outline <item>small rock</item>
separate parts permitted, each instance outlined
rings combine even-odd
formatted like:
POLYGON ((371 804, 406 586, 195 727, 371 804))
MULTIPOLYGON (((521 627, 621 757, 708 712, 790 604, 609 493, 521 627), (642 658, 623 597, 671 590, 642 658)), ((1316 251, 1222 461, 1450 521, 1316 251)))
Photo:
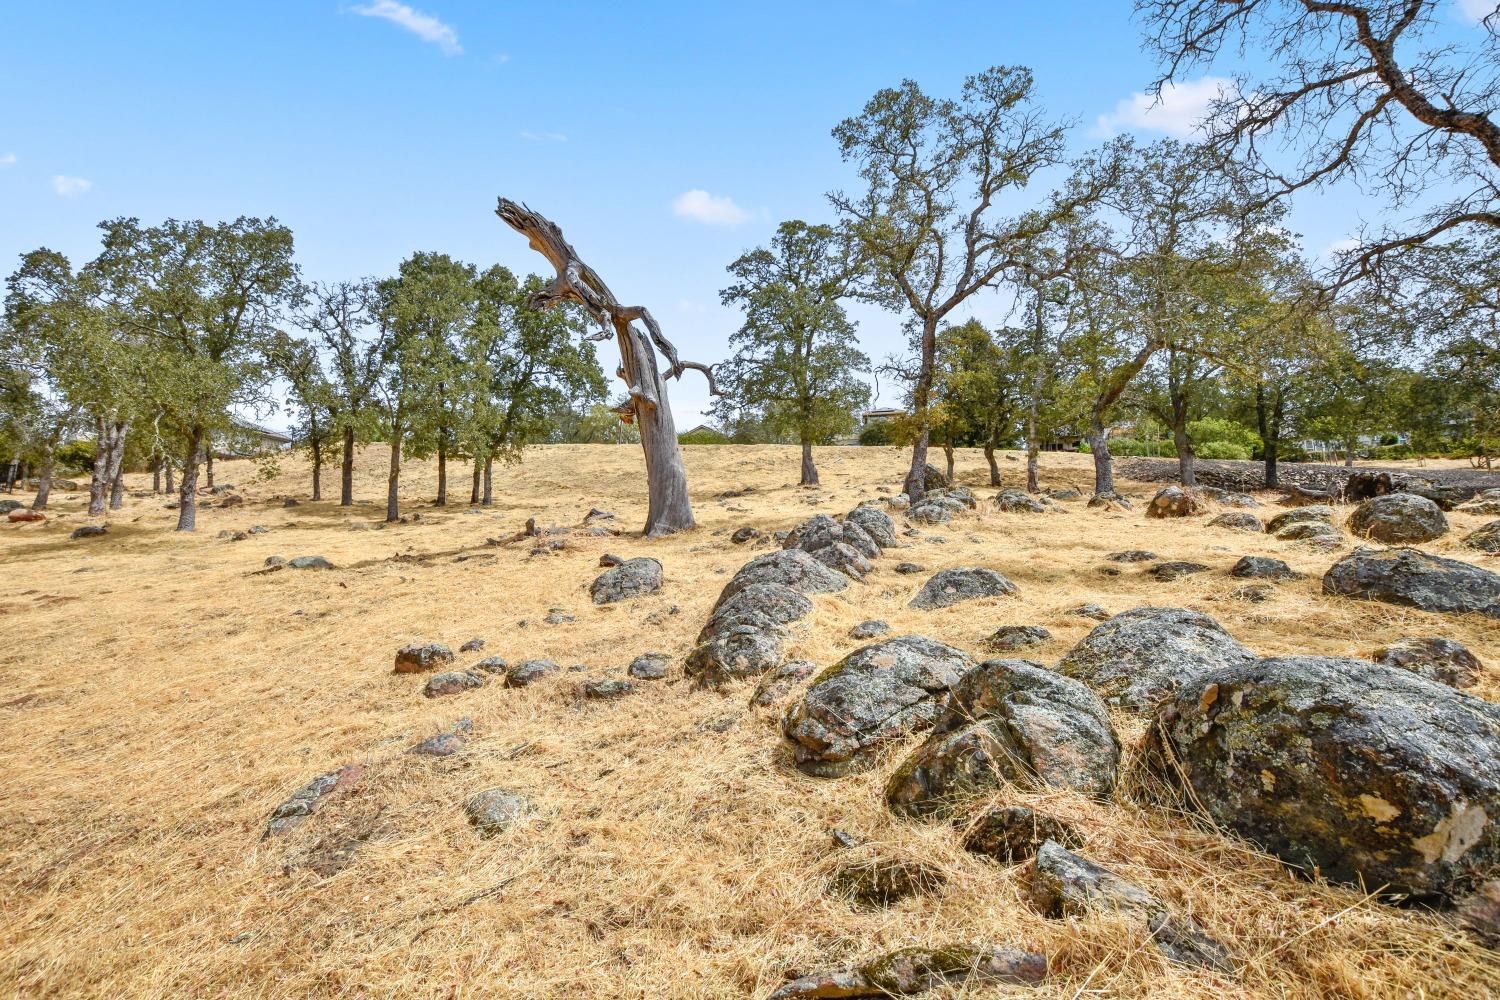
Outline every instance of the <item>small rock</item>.
POLYGON ((1098 604, 1087 603, 1070 610, 1067 614, 1087 618, 1101 622, 1109 620, 1111 616, 1109 612, 1098 604))
POLYGON ((757 707, 765 707, 773 705, 787 697, 804 681, 811 677, 817 668, 815 664, 806 660, 790 660, 770 669, 763 674, 750 700, 751 705, 757 707))
POLYGON ((107 525, 84 525, 73 530, 70 535, 70 539, 81 539, 105 536, 107 529, 107 525))
POLYGON ((286 561, 284 557, 277 555, 272 555, 265 558, 264 565, 268 567, 276 567, 285 565, 286 561))
POLYGON ((366 772, 366 766, 359 764, 348 764, 317 777, 294 793, 272 812, 264 836, 268 837, 285 833, 313 814, 328 796, 355 783, 366 772))
POLYGON ((743 544, 754 539, 761 537, 762 533, 756 528, 746 526, 738 529, 731 535, 730 540, 733 544, 743 544))
POLYGON ((903 562, 898 564, 894 567, 894 571, 899 574, 908 575, 920 573, 925 571, 924 567, 912 562, 903 562))
POLYGON ((1051 632, 1042 626, 1030 625, 1009 625, 1001 627, 984 640, 982 644, 988 651, 1005 652, 1049 641, 1051 637, 1051 632))
POLYGON ((1500 520, 1495 520, 1487 523, 1464 537, 1462 544, 1469 548, 1488 553, 1500 553, 1500 520))
POLYGON ((301 502, 296 499, 288 497, 283 500, 283 507, 289 508, 299 506, 301 502))
POLYGON ((41 522, 46 520, 46 516, 43 512, 23 507, 19 507, 10 511, 7 515, 7 520, 11 523, 41 522))
POLYGON ((334 569, 333 564, 320 555, 297 556, 289 560, 286 565, 293 569, 334 569))
POLYGON ((473 669, 487 673, 499 675, 505 673, 507 668, 507 661, 501 657, 495 656, 483 658, 474 665, 473 669))
POLYGON ((663 583, 662 565, 655 558, 637 557, 625 561, 601 574, 590 586, 591 598, 595 604, 605 604, 626 600, 658 591, 663 583))
POLYGON ((403 648, 396 653, 394 673, 411 673, 422 672, 454 662, 455 656, 451 649, 444 645, 435 643, 411 644, 403 648))
POLYGON ((1265 530, 1273 535, 1291 524, 1318 522, 1331 526, 1335 513, 1331 506, 1319 504, 1294 508, 1277 515, 1265 523, 1265 530))
POLYGON ((933 891, 947 882, 942 870, 913 859, 876 858, 843 865, 835 871, 829 881, 830 893, 849 899, 856 907, 867 908, 888 907, 905 898, 933 891))
POLYGON ((1229 571, 1232 577, 1247 579, 1261 579, 1287 581, 1302 579, 1304 575, 1294 571, 1283 561, 1278 559, 1251 555, 1242 557, 1229 571))
POLYGON ((456 694, 484 686, 486 682, 481 674, 469 671, 452 671, 437 674, 430 678, 423 690, 424 697, 431 698, 456 694))
POLYGON ((1262 533, 1265 529, 1263 523, 1257 516, 1245 511, 1230 511, 1219 514, 1207 522, 1208 526, 1257 533, 1262 533))
POLYGON ((1180 486, 1171 485, 1163 488, 1152 499, 1146 510, 1147 516, 1153 518, 1176 518, 1194 515, 1204 512, 1203 502, 1195 493, 1180 486))
POLYGON ((1273 586, 1266 584, 1247 584, 1235 588, 1230 591, 1228 596, 1232 599, 1256 603, 1261 603, 1271 598, 1275 592, 1273 586))
POLYGON ((632 678, 644 680, 657 680, 666 678, 672 658, 666 654, 653 652, 640 655, 635 658, 627 668, 627 675, 632 678))
POLYGON ((1007 579, 996 571, 985 568, 969 568, 961 567, 940 571, 927 581, 907 606, 913 608, 927 610, 944 608, 967 601, 989 597, 1010 595, 1016 592, 1015 586, 1007 579))
POLYGON ((473 638, 463 643, 460 647, 459 652, 473 652, 482 650, 486 644, 486 640, 482 638, 473 638))
POLYGON ((968 829, 963 840, 963 847, 970 852, 985 855, 1006 864, 1016 864, 1034 857, 1043 843, 1053 841, 1070 848, 1082 847, 1083 838, 1072 825, 1024 806, 993 807, 982 813, 968 829))
POLYGON ((856 625, 849 631, 850 638, 857 640, 868 640, 887 633, 891 630, 889 625, 881 620, 867 620, 856 625))
POLYGON ((1156 579, 1164 581, 1172 581, 1182 577, 1207 571, 1209 567, 1203 564, 1185 561, 1169 561, 1156 564, 1149 571, 1156 579))
POLYGON ((1109 554, 1105 558, 1113 562, 1130 563, 1155 561, 1159 558, 1155 553, 1147 550, 1127 550, 1109 554))
POLYGON ((612 700, 621 698, 634 692, 636 688, 630 681, 616 678, 606 678, 587 681, 583 685, 583 693, 586 698, 597 700, 612 700))
POLYGON ((1480 942, 1490 948, 1500 948, 1500 879, 1492 879, 1479 886, 1477 890, 1458 901, 1455 911, 1460 924, 1473 933, 1480 942))
POLYGON ((598 563, 599 567, 616 567, 622 565, 625 561, 622 557, 609 553, 605 553, 600 556, 598 563))
POLYGON ((506 668, 504 686, 508 688, 522 688, 558 671, 561 667, 553 661, 546 659, 530 659, 506 668))
POLYGON ((1005 512, 1026 513, 1046 513, 1047 507, 1042 502, 1019 489, 1006 489, 999 492, 994 499, 996 505, 998 509, 1005 512))
POLYGON ((831 1000, 837 998, 904 996, 925 992, 944 985, 999 983, 1034 985, 1042 982, 1047 976, 1047 962, 1045 956, 1012 947, 983 944, 954 944, 936 948, 907 948, 873 960, 861 966, 813 974, 788 982, 769 995, 768 1000, 831 1000))
POLYGON ((255 535, 267 533, 268 530, 265 525, 252 525, 248 530, 248 534, 255 535))
POLYGON ((1426 678, 1460 689, 1471 687, 1478 681, 1483 665, 1477 657, 1461 644, 1445 638, 1433 637, 1405 638, 1373 652, 1370 657, 1374 662, 1407 670, 1426 678))
POLYGON ((505 832, 532 811, 530 803, 523 795, 497 788, 477 793, 466 802, 465 809, 471 823, 482 838, 492 836, 505 832))
POLYGON ((451 756, 459 752, 465 744, 467 735, 472 731, 472 720, 466 718, 460 720, 448 731, 435 734, 423 740, 408 750, 409 754, 420 756, 442 757, 451 756))
POLYGON ((576 617, 559 608, 552 608, 549 612, 543 619, 544 623, 554 625, 570 623, 577 621, 576 617))

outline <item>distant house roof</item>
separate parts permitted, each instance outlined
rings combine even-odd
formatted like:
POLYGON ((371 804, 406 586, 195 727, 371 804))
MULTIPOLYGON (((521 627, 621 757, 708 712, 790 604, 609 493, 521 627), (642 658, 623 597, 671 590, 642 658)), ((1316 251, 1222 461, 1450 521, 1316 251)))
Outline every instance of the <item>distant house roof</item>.
POLYGON ((706 423, 701 423, 682 433, 690 434, 699 432, 722 433, 719 429, 706 423))
POLYGON ((861 424, 867 424, 873 420, 883 420, 905 415, 907 410, 901 408, 875 408, 861 412, 861 424))
POLYGON ((231 417, 231 424, 234 428, 246 432, 255 434, 278 443, 290 443, 292 439, 289 435, 254 423, 237 417, 231 417))

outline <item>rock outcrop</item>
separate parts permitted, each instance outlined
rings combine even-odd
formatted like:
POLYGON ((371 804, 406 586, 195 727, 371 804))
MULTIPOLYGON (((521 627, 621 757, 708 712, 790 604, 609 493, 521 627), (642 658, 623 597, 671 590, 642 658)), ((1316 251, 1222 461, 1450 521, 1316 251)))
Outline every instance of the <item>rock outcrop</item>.
POLYGON ((1428 554, 1413 548, 1377 550, 1361 548, 1340 559, 1324 575, 1322 587, 1329 594, 1384 602, 1435 612, 1476 613, 1500 619, 1500 575, 1460 561, 1428 554))
POLYGON ((1441 508, 1432 500, 1409 493, 1394 493, 1372 498, 1361 503, 1347 520, 1346 525, 1349 531, 1359 537, 1371 539, 1389 544, 1400 544, 1430 541, 1447 533, 1449 526, 1441 508))

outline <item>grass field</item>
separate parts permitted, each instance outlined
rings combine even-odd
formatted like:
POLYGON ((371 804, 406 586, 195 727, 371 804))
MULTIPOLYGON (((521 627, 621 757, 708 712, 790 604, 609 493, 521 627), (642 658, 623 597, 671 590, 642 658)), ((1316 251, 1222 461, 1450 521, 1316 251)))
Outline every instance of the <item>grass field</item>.
MULTIPOLYGON (((971 940, 1018 944, 1047 953, 1053 973, 1042 988, 990 987, 932 997, 1471 998, 1500 995, 1500 964, 1441 915, 1379 905, 1352 889, 1309 881, 1191 818, 1166 814, 1125 793, 1107 806, 1067 793, 1004 792, 1004 801, 1038 801, 1084 828, 1089 855, 1190 912, 1241 961, 1235 976, 1173 967, 1116 918, 1045 920, 1025 902, 1026 871, 965 853, 952 826, 895 819, 880 792, 900 746, 872 773, 828 781, 792 770, 773 709, 747 709, 749 686, 702 693, 674 671, 616 703, 580 699, 581 680, 621 674, 637 653, 686 654, 725 580, 756 551, 728 540, 742 524, 769 532, 899 487, 905 455, 892 449, 820 448, 821 489, 798 489, 794 447, 686 447, 699 530, 645 542, 643 471, 638 447, 540 446, 498 483, 494 509, 430 508, 434 468, 410 467, 403 509, 421 520, 382 528, 385 448, 360 454, 354 508, 308 502, 307 470, 293 457, 263 483, 250 462, 221 462, 217 481, 236 484, 245 506, 201 511, 197 535, 175 535, 166 496, 131 496, 104 538, 70 541, 87 498, 56 495, 49 522, 0 527, 0 994, 30 997, 761 997, 792 976, 906 945, 971 940), (423 676, 392 674, 394 651, 415 639, 458 644, 484 637, 483 654, 585 666, 520 691, 491 685, 445 699, 422 698, 423 676), (948 874, 942 888, 886 909, 858 910, 827 891, 835 826, 868 841, 859 852, 923 860, 948 874), (350 762, 369 766, 361 781, 286 838, 261 840, 270 811, 311 778, 350 762), (659 558, 667 583, 657 595, 597 608, 587 595, 603 552, 659 558), (468 796, 496 785, 524 792, 538 804, 530 820, 494 839, 477 838, 462 810, 468 796), (619 513, 620 537, 567 536, 567 548, 540 556, 512 537, 529 518, 575 529, 592 506, 619 513), (464 753, 439 760, 404 751, 466 715, 475 726, 464 753), (256 573, 271 555, 323 554, 336 570, 256 573), (266 526, 241 542, 215 535, 266 526), (546 624, 553 608, 576 620, 546 624)), ((1130 512, 1096 512, 1072 502, 1045 516, 982 512, 930 530, 879 561, 867 582, 815 599, 816 616, 800 626, 792 653, 826 665, 856 646, 847 631, 869 617, 979 653, 979 642, 1001 624, 1044 624, 1054 638, 1026 654, 1051 665, 1094 624, 1066 612, 1087 601, 1116 612, 1144 604, 1198 608, 1262 654, 1360 655, 1402 635, 1444 635, 1468 645, 1489 667, 1475 694, 1500 698, 1500 624, 1324 597, 1318 580, 1335 556, 1289 543, 1130 512), (926 567, 990 565, 1017 583, 1021 596, 920 612, 905 604, 926 576, 893 573, 903 559, 926 567), (1245 553, 1275 554, 1308 575, 1259 605, 1230 599, 1229 565, 1245 553), (1104 554, 1129 547, 1211 564, 1213 572, 1160 583, 1135 565, 1106 577, 1104 554)), ((1087 455, 1045 455, 1044 486, 1090 485, 1087 455)), ((1451 534, 1427 548, 1457 556, 1457 539, 1485 519, 1458 513, 1451 534)), ((960 452, 960 482, 985 486, 983 458, 960 452)), ((1116 725, 1132 747, 1143 724, 1121 714, 1116 725)), ((1006 457, 1006 485, 1018 485, 1023 464, 1006 457)))

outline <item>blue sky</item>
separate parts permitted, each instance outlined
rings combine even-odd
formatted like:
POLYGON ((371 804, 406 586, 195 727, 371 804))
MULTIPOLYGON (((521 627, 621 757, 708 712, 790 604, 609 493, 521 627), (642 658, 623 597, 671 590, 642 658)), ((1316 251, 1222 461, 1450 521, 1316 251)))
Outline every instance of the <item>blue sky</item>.
MULTIPOLYGON (((96 222, 124 214, 144 220, 273 215, 292 227, 305 276, 326 279, 388 274, 412 250, 438 250, 477 263, 540 271, 545 264, 492 214, 496 195, 505 194, 550 215, 623 300, 648 305, 687 358, 719 361, 739 317, 717 303, 729 260, 765 240, 783 218, 830 219, 824 193, 852 182, 828 132, 878 90, 910 76, 934 93, 954 94, 965 75, 998 63, 1033 67, 1042 104, 1076 123, 1071 144, 1079 153, 1115 130, 1184 135, 1208 89, 1187 86, 1166 107, 1143 113, 1153 69, 1126 0, 1062 0, 1052 3, 803 0, 799 3, 522 3, 473 0, 265 0, 261 2, 0 0, 0 271, 8 274, 24 251, 46 244, 81 262, 97 252, 96 222)), ((1291 218, 1315 255, 1350 234, 1373 209, 1351 192, 1306 197, 1291 218)), ((860 308, 860 335, 873 358, 901 348, 900 316, 860 308)), ((691 372, 672 392, 680 426, 696 424, 708 400, 702 381, 691 372)), ((974 305, 981 318, 1000 320, 1006 299, 1000 293, 974 305)), ((1455 0, 1454 30, 1465 30, 1463 7, 1479 0, 1455 0)))

